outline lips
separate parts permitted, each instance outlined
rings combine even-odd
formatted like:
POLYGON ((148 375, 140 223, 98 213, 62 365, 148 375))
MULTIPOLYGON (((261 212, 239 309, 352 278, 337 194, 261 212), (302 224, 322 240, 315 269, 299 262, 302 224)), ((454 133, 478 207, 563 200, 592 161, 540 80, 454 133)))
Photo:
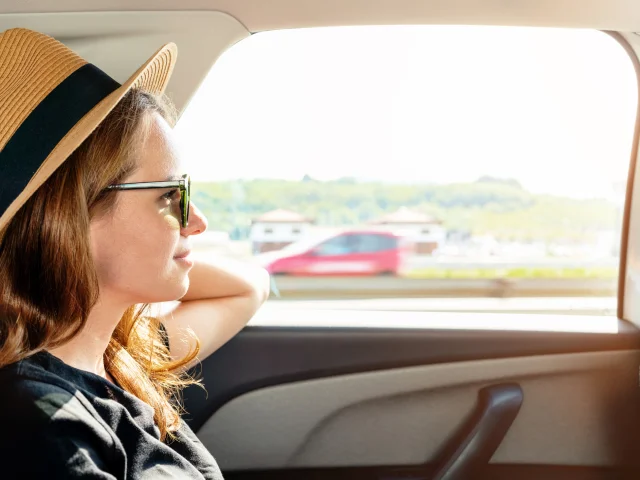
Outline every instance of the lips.
POLYGON ((187 250, 175 256, 174 255, 174 259, 179 259, 188 257, 191 253, 191 250, 187 250))

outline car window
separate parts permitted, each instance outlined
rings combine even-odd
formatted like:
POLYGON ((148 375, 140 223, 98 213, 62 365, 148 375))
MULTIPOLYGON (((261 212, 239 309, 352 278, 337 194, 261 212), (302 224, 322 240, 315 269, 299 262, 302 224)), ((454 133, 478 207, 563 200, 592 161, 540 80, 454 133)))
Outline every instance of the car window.
POLYGON ((209 232, 192 239, 198 254, 223 253, 258 262, 284 276, 276 278, 280 296, 269 301, 336 299, 348 296, 365 300, 392 297, 397 308, 485 311, 608 315, 615 313, 624 199, 637 107, 637 81, 632 62, 622 46, 606 33, 588 30, 468 26, 412 26, 408 25, 301 29, 258 33, 232 47, 219 58, 174 129, 193 183, 193 200, 209 219, 209 232), (343 236, 357 235, 358 251, 377 252, 393 242, 383 235, 361 235, 359 230, 372 230, 402 238, 397 254, 361 261, 348 257, 313 269, 301 261, 286 263, 283 259, 300 251, 299 246, 317 245, 321 255, 337 255, 355 251, 343 236), (264 235, 262 222, 273 232, 264 235), (329 283, 319 275, 335 277, 329 283))
POLYGON ((355 244, 354 250, 358 253, 372 253, 390 250, 396 248, 396 243, 397 243, 393 237, 387 235, 371 234, 358 234, 360 235, 355 235, 353 240, 355 244))
POLYGON ((355 244, 353 236, 348 235, 344 235, 333 238, 322 243, 315 248, 314 252, 316 256, 325 256, 344 255, 355 252, 355 244))

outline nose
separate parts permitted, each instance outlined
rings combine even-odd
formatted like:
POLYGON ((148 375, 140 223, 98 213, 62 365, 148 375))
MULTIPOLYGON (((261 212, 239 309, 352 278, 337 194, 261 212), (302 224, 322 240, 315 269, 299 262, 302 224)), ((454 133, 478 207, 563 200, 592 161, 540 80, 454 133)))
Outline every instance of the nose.
POLYGON ((201 211, 190 201, 190 206, 189 219, 188 224, 186 228, 182 228, 182 235, 186 237, 193 235, 197 235, 203 233, 207 229, 208 225, 207 219, 201 211))

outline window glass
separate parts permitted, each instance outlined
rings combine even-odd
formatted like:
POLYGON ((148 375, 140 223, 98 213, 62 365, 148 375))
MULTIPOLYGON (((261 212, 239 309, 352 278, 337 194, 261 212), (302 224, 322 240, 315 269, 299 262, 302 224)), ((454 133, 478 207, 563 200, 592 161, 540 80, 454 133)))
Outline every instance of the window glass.
POLYGON ((392 249, 396 247, 396 243, 393 237, 385 235, 367 234, 363 234, 361 235, 354 235, 355 251, 358 253, 373 253, 392 249))
POLYGON ((354 252, 354 242, 353 236, 347 235, 339 236, 321 243, 314 251, 317 256, 329 256, 350 254, 354 252))
POLYGON ((615 311, 622 214, 637 103, 637 80, 629 57, 617 40, 599 31, 526 28, 458 26, 378 26, 307 29, 258 33, 232 47, 217 61, 175 128, 193 184, 193 200, 209 219, 209 231, 192 242, 201 256, 221 252, 254 261, 284 275, 276 280, 279 294, 270 301, 332 299, 393 297, 400 307, 409 295, 424 297, 421 304, 411 303, 413 309, 435 309, 433 298, 457 296, 459 301, 437 303, 439 309, 458 309, 467 302, 471 311, 480 296, 493 298, 482 310, 500 309, 503 296, 511 298, 508 311, 609 314, 615 311), (321 255, 338 255, 358 250, 377 254, 363 261, 346 258, 315 267, 301 256, 315 245, 321 255), (398 236, 399 243, 373 231, 398 236), (261 227, 267 219, 271 233, 261 227), (320 276, 337 277, 330 282, 320 276))

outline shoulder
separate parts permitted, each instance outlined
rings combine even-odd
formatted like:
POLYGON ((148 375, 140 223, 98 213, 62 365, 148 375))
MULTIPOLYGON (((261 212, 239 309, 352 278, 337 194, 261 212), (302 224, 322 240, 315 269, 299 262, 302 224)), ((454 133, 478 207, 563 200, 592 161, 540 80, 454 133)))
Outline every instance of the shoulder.
POLYGON ((81 415, 87 409, 83 404, 81 394, 75 390, 72 384, 42 369, 19 362, 13 365, 0 369, 0 388, 4 392, 0 399, 0 417, 14 417, 20 412, 35 414, 37 418, 49 420, 54 416, 57 410, 63 410, 69 412, 77 412, 81 415))
MULTIPOLYGON (((94 469, 101 470, 112 463, 116 449, 113 434, 99 420, 82 394, 51 375, 17 365, 0 369, 0 387, 3 393, 0 397, 0 422, 3 427, 3 434, 0 438, 0 458, 3 464, 25 464, 25 470, 46 468, 49 471, 69 473, 73 471, 89 472, 94 469), (38 458, 38 464, 30 462, 29 458, 38 458)), ((69 478, 77 478, 70 474, 69 478)))
POLYGON ((0 423, 5 428, 14 429, 17 435, 31 433, 45 434, 49 432, 54 433, 62 428, 74 430, 78 432, 89 430, 106 442, 112 442, 113 434, 97 413, 83 393, 70 382, 37 366, 21 362, 0 369, 0 389, 3 393, 0 397, 0 423))

